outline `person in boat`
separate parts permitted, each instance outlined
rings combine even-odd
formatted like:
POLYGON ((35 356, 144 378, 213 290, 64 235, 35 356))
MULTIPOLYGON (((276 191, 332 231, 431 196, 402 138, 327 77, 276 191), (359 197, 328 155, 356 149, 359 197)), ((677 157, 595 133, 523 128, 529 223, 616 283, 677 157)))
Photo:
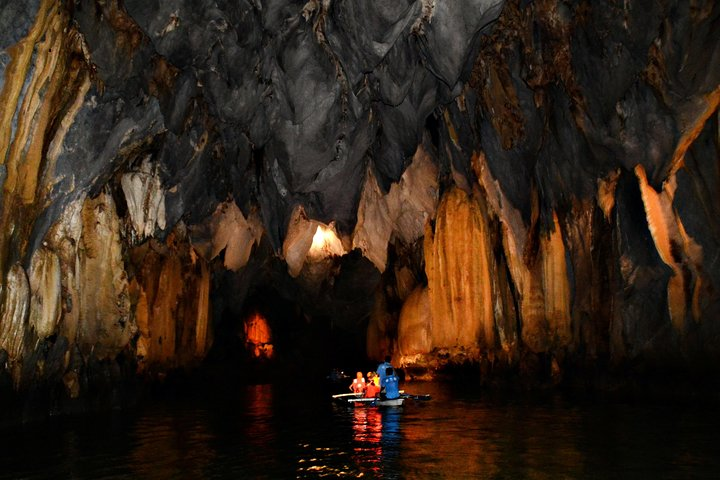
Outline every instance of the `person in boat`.
POLYGON ((383 382, 383 388, 382 392, 381 397, 384 395, 384 398, 389 399, 395 399, 400 397, 399 386, 399 379, 395 374, 393 369, 391 367, 392 372, 388 372, 383 382))
POLYGON ((376 371, 378 378, 378 382, 381 388, 383 388, 384 380, 386 376, 387 369, 390 369, 391 372, 394 372, 393 366, 390 362, 390 356, 386 356, 385 361, 380 364, 379 365, 376 371))
POLYGON ((378 366, 377 373, 379 379, 381 390, 381 397, 389 399, 394 399, 400 397, 399 388, 399 380, 395 372, 394 368, 390 362, 390 357, 386 355, 385 361, 378 366))
POLYGON ((374 398, 378 396, 380 392, 380 388, 377 376, 372 372, 368 372, 367 376, 368 380, 366 383, 365 398, 374 398))
POLYGON ((379 388, 380 388, 380 381, 378 375, 374 372, 368 372, 367 375, 368 381, 372 380, 372 383, 379 388))
POLYGON ((361 372, 357 372, 356 377, 353 381, 349 388, 353 392, 357 394, 363 394, 366 389, 366 382, 361 372))

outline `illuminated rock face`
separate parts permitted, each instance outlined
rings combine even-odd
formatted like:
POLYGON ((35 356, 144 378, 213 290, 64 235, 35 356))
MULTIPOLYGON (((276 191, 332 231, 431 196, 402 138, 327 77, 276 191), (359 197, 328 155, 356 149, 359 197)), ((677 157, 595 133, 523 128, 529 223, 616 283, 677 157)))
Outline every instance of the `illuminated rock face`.
MULTIPOLYGON (((373 360, 392 354, 398 362, 431 372, 449 362, 499 365, 532 375, 561 377, 567 367, 642 365, 686 368, 716 363, 720 354, 720 203, 719 196, 720 6, 717 2, 624 2, 611 4, 469 0, 458 2, 403 1, 299 2, 115 0, 5 2, 0 10, 0 370, 21 392, 35 382, 63 385, 68 398, 81 398, 94 382, 197 364, 215 343, 214 329, 226 315, 242 323, 246 300, 263 288, 297 307, 305 332, 340 331, 373 360)), ((282 339, 283 324, 272 335, 282 339)))

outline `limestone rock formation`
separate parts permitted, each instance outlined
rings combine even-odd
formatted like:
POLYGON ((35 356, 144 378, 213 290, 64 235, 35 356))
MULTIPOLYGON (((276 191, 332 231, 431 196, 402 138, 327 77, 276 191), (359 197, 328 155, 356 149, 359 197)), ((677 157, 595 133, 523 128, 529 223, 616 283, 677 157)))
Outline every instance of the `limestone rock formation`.
POLYGON ((148 0, 35 0, 0 4, 0 377, 11 378, 16 391, 46 388, 51 402, 81 401, 97 383, 112 391, 124 380, 197 365, 219 344, 232 351, 250 313, 262 310, 272 331, 273 361, 294 363, 296 346, 321 346, 343 355, 376 359, 391 353, 401 365, 429 374, 453 362, 480 366, 484 377, 497 367, 536 379, 562 378, 565 371, 666 369, 682 373, 716 371, 720 352, 720 166, 720 3, 712 1, 538 2, 487 0, 440 1, 148 0))

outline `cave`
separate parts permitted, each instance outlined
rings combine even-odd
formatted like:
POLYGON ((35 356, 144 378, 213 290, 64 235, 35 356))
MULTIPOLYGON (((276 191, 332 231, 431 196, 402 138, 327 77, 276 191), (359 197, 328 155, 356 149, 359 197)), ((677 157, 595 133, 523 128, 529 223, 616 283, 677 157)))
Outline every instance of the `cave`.
POLYGON ((288 377, 323 379, 334 369, 367 372, 388 356, 407 382, 458 380, 488 389, 605 391, 720 392, 720 8, 715 1, 631 0, 622 2, 491 0, 307 0, 29 0, 0 3, 0 396, 5 418, 35 418, 127 407, 166 383, 196 385, 197 378, 256 385, 288 377))

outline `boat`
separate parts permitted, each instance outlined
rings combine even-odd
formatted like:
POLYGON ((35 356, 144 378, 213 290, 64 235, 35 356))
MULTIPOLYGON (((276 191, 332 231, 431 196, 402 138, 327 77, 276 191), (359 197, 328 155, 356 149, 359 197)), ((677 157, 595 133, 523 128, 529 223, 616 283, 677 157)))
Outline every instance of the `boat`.
POLYGON ((402 406, 406 400, 411 399, 411 400, 426 401, 431 399, 431 394, 410 394, 400 390, 400 397, 395 399, 389 399, 378 397, 371 398, 365 397, 360 393, 345 393, 332 395, 332 398, 336 401, 340 403, 373 406, 402 406))
POLYGON ((342 403, 359 406, 357 405, 392 407, 402 406, 405 400, 403 396, 393 399, 389 399, 378 397, 364 397, 363 394, 349 393, 344 394, 337 394, 332 396, 335 401, 342 403))

